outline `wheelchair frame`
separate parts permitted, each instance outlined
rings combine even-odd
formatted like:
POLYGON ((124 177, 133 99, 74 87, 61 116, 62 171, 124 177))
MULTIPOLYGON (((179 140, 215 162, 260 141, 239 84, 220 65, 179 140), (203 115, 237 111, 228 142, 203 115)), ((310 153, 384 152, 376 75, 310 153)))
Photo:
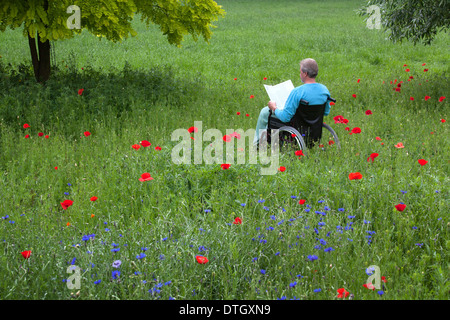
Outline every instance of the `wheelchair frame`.
MULTIPOLYGON (((302 151, 306 151, 307 147, 305 140, 300 132, 293 126, 286 124, 286 125, 274 130, 278 130, 278 136, 280 136, 280 133, 285 132, 290 133, 292 138, 293 137, 299 147, 302 151)), ((333 137, 335 143, 338 149, 340 149, 340 142, 338 137, 336 133, 328 124, 324 123, 322 123, 322 129, 325 128, 333 137)), ((264 137, 266 141, 262 140, 262 142, 267 142, 267 138, 268 132, 265 132, 265 136, 260 138, 263 139, 264 137)), ((336 102, 336 100, 332 98, 329 97, 327 100, 331 101, 336 102)), ((270 118, 272 115, 272 111, 270 111, 269 116, 270 118)), ((268 128, 267 130, 272 130, 268 128)), ((303 100, 300 104, 303 102, 304 104, 303 100)), ((270 124, 270 119, 269 122, 270 124)))

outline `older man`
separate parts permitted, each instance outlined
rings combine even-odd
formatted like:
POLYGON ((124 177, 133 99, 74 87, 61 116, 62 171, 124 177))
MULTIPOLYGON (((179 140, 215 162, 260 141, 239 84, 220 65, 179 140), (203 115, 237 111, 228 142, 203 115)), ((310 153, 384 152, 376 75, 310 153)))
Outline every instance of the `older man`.
POLYGON ((288 123, 295 114, 301 100, 303 99, 309 102, 309 105, 318 105, 327 102, 324 115, 328 115, 330 111, 330 107, 328 99, 330 96, 328 89, 323 84, 317 83, 315 79, 318 73, 318 67, 317 62, 313 59, 310 58, 300 61, 300 76, 301 80, 304 84, 292 90, 286 102, 283 110, 277 109, 276 103, 273 101, 269 101, 267 106, 262 109, 258 118, 254 140, 254 145, 258 145, 262 133, 264 133, 267 127, 270 110, 272 110, 272 116, 274 116, 283 122, 288 123))

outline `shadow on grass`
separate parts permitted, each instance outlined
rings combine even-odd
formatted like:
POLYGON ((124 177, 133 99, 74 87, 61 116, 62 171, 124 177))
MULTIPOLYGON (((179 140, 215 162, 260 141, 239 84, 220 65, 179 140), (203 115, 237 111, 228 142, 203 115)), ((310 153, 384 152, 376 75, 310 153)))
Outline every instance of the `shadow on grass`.
MULTIPOLYGON (((31 65, 22 63, 16 67, 5 65, 0 62, 0 121, 5 125, 20 129, 24 123, 32 123, 36 126, 54 126, 59 122, 88 125, 91 121, 104 122, 119 119, 136 112, 156 110, 161 107, 168 109, 183 109, 204 95, 204 87, 200 74, 196 77, 190 77, 189 81, 177 78, 173 69, 167 66, 155 67, 149 70, 132 70, 127 63, 122 70, 113 69, 105 70, 101 69, 97 70, 89 66, 79 70, 74 67, 75 63, 61 67, 53 66, 51 78, 43 85, 36 82, 31 65)), ((75 125, 65 125, 62 134, 76 134, 71 130, 77 130, 75 125)))

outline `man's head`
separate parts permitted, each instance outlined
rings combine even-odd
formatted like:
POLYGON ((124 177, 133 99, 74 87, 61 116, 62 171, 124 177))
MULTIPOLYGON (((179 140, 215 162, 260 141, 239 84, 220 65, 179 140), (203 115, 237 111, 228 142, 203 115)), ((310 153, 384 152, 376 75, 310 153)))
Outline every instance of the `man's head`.
POLYGON ((309 78, 311 79, 315 79, 318 73, 318 67, 317 63, 314 59, 308 58, 307 59, 303 59, 300 63, 300 75, 302 82, 305 82, 305 79, 309 78))

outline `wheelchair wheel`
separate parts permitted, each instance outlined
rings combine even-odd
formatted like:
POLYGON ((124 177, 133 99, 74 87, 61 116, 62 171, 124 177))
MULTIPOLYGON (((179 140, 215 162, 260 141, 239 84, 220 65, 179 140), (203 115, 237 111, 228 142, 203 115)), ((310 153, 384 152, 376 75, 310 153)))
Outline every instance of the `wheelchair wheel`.
POLYGON ((301 134, 294 127, 288 126, 283 126, 278 129, 279 131, 279 139, 281 143, 279 144, 282 146, 288 144, 293 145, 296 147, 300 148, 300 150, 306 150, 306 144, 301 134))
POLYGON ((323 123, 323 128, 325 128, 330 132, 333 137, 335 143, 339 150, 340 148, 340 143, 337 135, 335 131, 327 124, 323 123))

